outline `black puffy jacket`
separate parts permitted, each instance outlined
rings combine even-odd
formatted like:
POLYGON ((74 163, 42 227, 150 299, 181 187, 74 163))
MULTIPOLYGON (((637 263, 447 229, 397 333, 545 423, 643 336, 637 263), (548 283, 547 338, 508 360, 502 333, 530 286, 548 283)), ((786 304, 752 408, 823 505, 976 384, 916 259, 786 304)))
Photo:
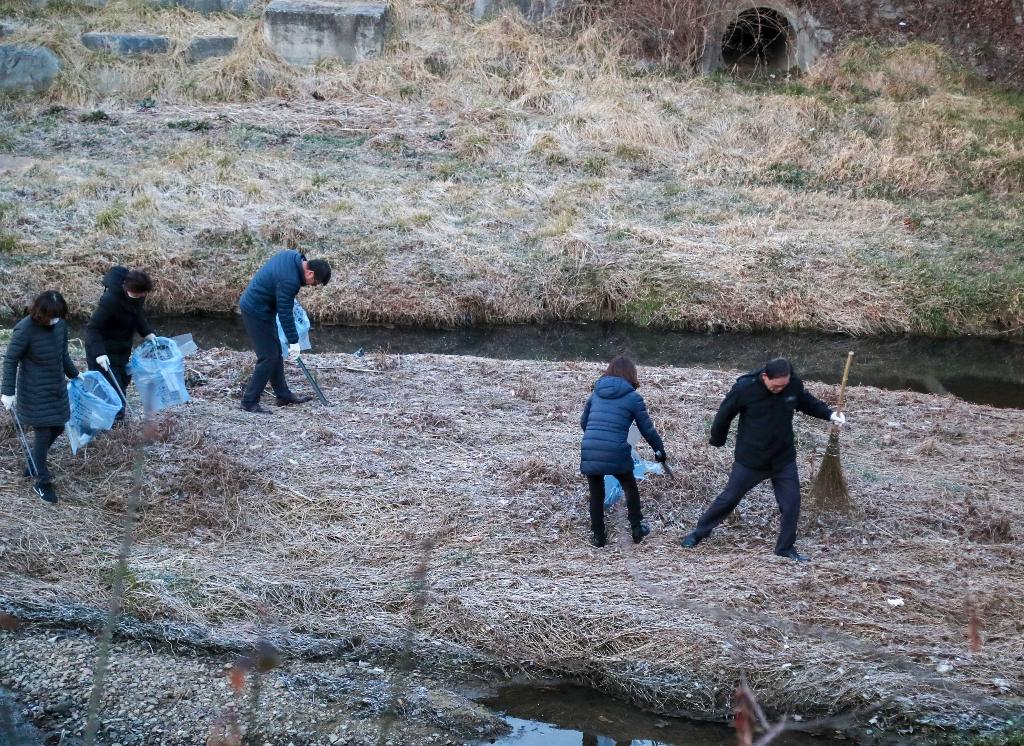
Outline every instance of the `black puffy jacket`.
POLYGON ((762 369, 740 376, 721 404, 713 422, 709 443, 717 448, 725 445, 731 421, 739 415, 734 459, 742 465, 755 470, 774 471, 795 460, 796 454, 792 421, 795 410, 828 421, 833 411, 824 403, 805 391, 801 380, 794 374, 786 388, 777 394, 772 394, 761 380, 762 369))
POLYGON ((71 417, 65 377, 74 378, 80 374, 68 352, 68 325, 62 320, 51 326, 42 326, 25 316, 14 328, 3 362, 2 395, 16 395, 16 410, 23 426, 60 427, 71 417))
POLYGON ((127 357, 131 352, 134 332, 144 337, 153 331, 144 314, 144 298, 130 298, 123 288, 124 279, 129 270, 125 267, 115 266, 104 277, 105 290, 86 327, 85 336, 86 350, 90 361, 103 354, 112 357, 127 357))

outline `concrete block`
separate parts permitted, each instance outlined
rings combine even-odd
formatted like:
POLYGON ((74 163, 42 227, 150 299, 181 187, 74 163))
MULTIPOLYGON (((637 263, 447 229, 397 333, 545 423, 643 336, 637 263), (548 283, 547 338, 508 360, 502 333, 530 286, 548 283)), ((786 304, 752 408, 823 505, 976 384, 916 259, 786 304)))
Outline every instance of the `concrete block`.
POLYGON ((140 33, 132 34, 91 32, 81 35, 81 42, 89 49, 95 51, 102 51, 125 56, 139 56, 145 54, 156 54, 165 53, 170 50, 171 44, 169 37, 140 33))
POLYGON ((329 2, 322 0, 274 0, 265 9, 263 19, 264 35, 271 48, 288 62, 298 65, 313 65, 326 58, 339 58, 349 63, 382 54, 390 18, 390 11, 387 2, 329 2))
POLYGON ((563 0, 474 0, 472 15, 475 21, 487 21, 510 9, 520 11, 528 20, 536 22, 555 13, 560 9, 563 0))
POLYGON ((164 7, 182 7, 206 15, 218 13, 224 13, 238 15, 246 15, 252 12, 254 7, 254 0, 155 0, 155 4, 164 7))
POLYGON ((36 92, 45 90, 53 83, 60 71, 60 62, 56 55, 46 47, 17 44, 0 44, 0 91, 11 92, 36 92))
POLYGON ((238 38, 234 36, 211 36, 207 37, 196 37, 192 39, 185 53, 186 62, 193 63, 210 58, 226 56, 232 52, 237 45, 238 38))

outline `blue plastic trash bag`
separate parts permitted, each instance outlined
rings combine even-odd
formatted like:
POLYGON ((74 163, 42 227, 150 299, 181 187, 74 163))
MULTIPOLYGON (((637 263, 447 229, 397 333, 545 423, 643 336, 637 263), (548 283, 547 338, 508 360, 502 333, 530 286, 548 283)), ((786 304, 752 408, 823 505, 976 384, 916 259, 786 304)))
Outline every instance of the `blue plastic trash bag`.
MULTIPOLYGON (((309 336, 311 324, 307 314, 299 302, 295 301, 293 310, 295 323, 299 338, 300 350, 306 350, 311 349, 311 344, 309 336)), ((288 350, 288 343, 279 318, 275 314, 275 321, 282 350, 282 355, 286 357, 288 350)))
POLYGON ((128 369, 140 394, 144 411, 149 414, 174 406, 188 402, 189 398, 184 379, 184 359, 181 350, 173 340, 165 337, 158 337, 154 340, 143 342, 133 351, 128 369))
POLYGON ((65 426, 72 452, 77 453, 78 449, 90 442, 95 435, 104 430, 109 430, 122 406, 122 400, 113 387, 99 371, 89 371, 68 382, 67 386, 70 408, 70 417, 65 426))
MULTIPOLYGON (((658 474, 663 473, 663 468, 660 463, 642 460, 634 449, 632 453, 634 466, 633 473, 638 482, 643 480, 647 474, 652 473, 658 474)), ((605 508, 609 508, 617 502, 624 494, 622 486, 616 478, 610 475, 605 475, 605 499, 604 504, 605 508)))

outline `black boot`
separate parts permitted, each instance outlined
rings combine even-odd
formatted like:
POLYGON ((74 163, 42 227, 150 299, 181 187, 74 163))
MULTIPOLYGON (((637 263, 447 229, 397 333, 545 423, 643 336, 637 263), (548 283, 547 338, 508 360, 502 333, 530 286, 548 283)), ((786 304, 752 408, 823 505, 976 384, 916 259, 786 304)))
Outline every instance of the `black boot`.
POLYGON ((633 542, 637 544, 641 543, 650 532, 650 527, 645 523, 640 522, 631 524, 631 530, 633 542))
POLYGON ((591 538, 591 544, 595 547, 599 548, 604 547, 607 543, 607 539, 606 535, 604 531, 593 531, 591 538))

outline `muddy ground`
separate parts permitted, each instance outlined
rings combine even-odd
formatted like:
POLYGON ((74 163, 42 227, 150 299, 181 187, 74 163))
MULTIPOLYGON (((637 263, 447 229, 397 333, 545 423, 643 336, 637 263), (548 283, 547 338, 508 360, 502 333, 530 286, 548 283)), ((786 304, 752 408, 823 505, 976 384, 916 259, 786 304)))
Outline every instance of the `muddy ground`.
MULTIPOLYGON (((125 643, 119 658, 128 681, 173 670, 168 681, 153 684, 151 700, 205 681, 215 694, 186 697, 187 742, 214 726, 231 696, 223 665, 238 653, 196 662, 195 646, 243 652, 264 639, 281 651, 282 661, 267 680, 313 671, 317 698, 336 698, 343 722, 370 724, 354 738, 372 737, 377 726, 362 716, 396 691, 391 685, 404 651, 412 652, 428 692, 440 692, 472 729, 492 723, 452 688, 471 671, 570 677, 663 713, 725 719, 736 683, 743 675, 771 717, 842 718, 828 723, 919 735, 996 729, 1019 711, 1024 682, 1021 478, 1024 413, 965 404, 953 398, 856 388, 849 392, 850 427, 843 436, 843 458, 856 509, 850 517, 805 515, 799 547, 815 560, 804 566, 771 555, 778 510, 764 488, 752 493, 735 518, 695 551, 683 552, 677 541, 723 484, 732 454, 705 446, 706 428, 735 371, 644 368, 641 386, 676 468, 676 482, 655 476, 640 489, 652 535, 639 547, 627 542, 621 505, 610 511, 611 546, 598 550, 588 545, 585 485, 577 473, 579 411, 600 367, 594 364, 523 362, 437 356, 321 355, 308 358, 333 407, 309 404, 260 418, 238 410, 238 396, 252 360, 246 354, 214 349, 189 359, 187 374, 194 400, 148 427, 142 470, 142 506, 128 568, 122 633, 183 646, 182 656, 125 643), (373 681, 389 694, 365 694, 373 681)), ((54 459, 62 503, 54 509, 33 498, 18 474, 17 442, 10 427, 2 432, 4 481, 0 491, 0 600, 16 617, 53 626, 98 625, 109 599, 136 451, 134 430, 110 433, 73 458, 61 440, 54 459)), ((62 664, 45 664, 47 651, 70 651, 64 677, 76 693, 61 722, 78 728, 92 642, 73 633, 30 630, 5 638, 1 684, 30 703, 45 676, 20 676, 26 668, 56 672, 62 664)), ((821 421, 798 418, 799 464, 805 482, 819 463, 828 430, 821 421)), ((296 712, 310 680, 266 688, 269 703, 296 712)), ((445 717, 415 738, 465 739, 445 717)), ((812 392, 833 401, 834 388, 811 384, 812 392)), ((293 368, 289 374, 296 391, 307 387, 293 368)))

